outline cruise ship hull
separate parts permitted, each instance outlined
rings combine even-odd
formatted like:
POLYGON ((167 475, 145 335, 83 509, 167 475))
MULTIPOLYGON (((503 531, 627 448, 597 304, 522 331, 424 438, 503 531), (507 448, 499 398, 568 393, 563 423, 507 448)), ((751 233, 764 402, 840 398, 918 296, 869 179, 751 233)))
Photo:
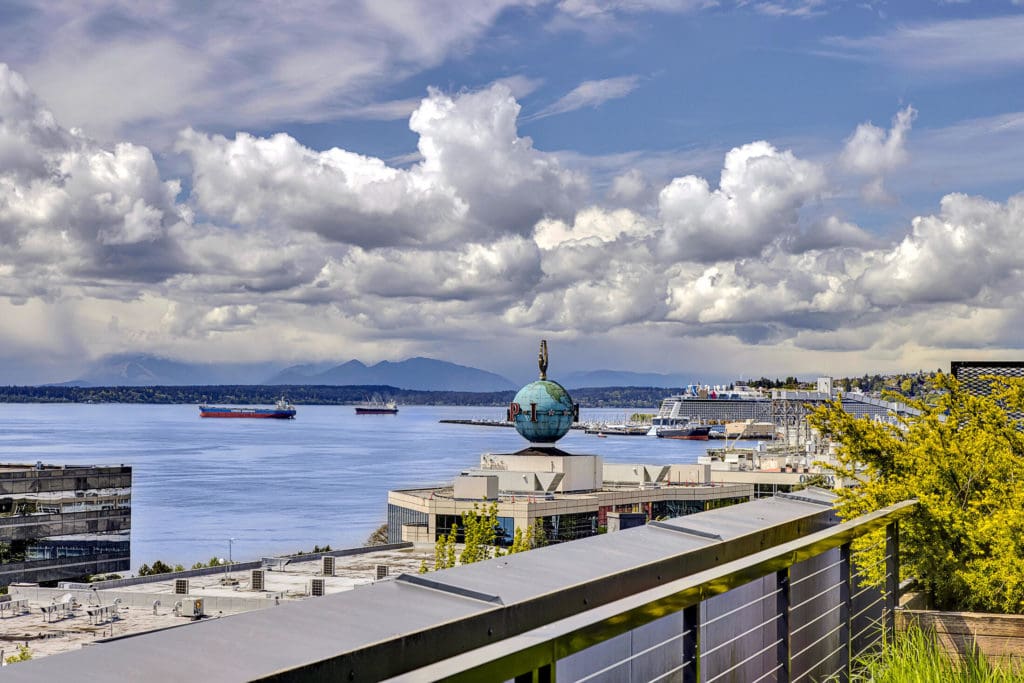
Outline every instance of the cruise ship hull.
POLYGON ((710 426, 691 426, 693 427, 673 428, 658 428, 656 435, 660 438, 665 438, 685 440, 700 440, 705 441, 709 439, 710 426))

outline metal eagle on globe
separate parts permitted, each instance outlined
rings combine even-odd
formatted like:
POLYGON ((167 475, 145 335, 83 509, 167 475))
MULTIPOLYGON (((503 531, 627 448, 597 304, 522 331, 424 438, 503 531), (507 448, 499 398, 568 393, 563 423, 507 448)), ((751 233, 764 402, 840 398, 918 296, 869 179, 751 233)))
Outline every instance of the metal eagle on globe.
POLYGON ((540 372, 539 379, 526 385, 519 390, 508 409, 507 420, 513 424, 520 435, 532 443, 554 443, 568 432, 573 422, 578 421, 579 411, 579 404, 574 404, 568 391, 557 382, 547 379, 548 353, 546 340, 541 340, 538 361, 540 372))

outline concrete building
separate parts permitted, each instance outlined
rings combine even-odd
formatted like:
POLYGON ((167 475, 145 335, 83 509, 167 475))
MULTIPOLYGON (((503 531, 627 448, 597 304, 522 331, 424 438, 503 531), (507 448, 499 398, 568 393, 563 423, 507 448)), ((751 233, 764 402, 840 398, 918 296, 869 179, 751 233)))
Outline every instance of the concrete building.
POLYGON ((901 415, 917 414, 916 410, 902 403, 884 400, 856 392, 847 392, 843 393, 836 391, 831 378, 824 377, 817 380, 817 391, 773 390, 771 401, 772 418, 779 434, 791 445, 803 447, 816 438, 807 420, 808 416, 825 402, 839 399, 845 411, 856 417, 868 417, 875 420, 890 421, 901 415))
POLYGON ((131 487, 132 471, 130 466, 56 466, 37 464, 0 464, 0 587, 14 582, 47 582, 130 569, 131 487))
POLYGON ((554 446, 578 416, 578 408, 562 385, 547 379, 547 345, 542 341, 539 357, 540 379, 521 388, 508 408, 508 420, 531 445, 515 453, 484 453, 478 467, 461 472, 451 486, 391 491, 388 496, 388 543, 412 542, 433 543, 461 522, 462 514, 483 505, 496 504, 500 531, 496 540, 499 545, 511 545, 516 528, 525 531, 540 523, 549 544, 597 535, 609 527, 624 528, 642 522, 684 515, 753 499, 754 485, 711 483, 710 467, 632 464, 605 464, 600 455, 568 453, 554 446))
POLYGON ((532 447, 516 453, 481 455, 481 467, 461 473, 449 487, 396 490, 388 493, 388 543, 411 542, 432 543, 451 530, 453 523, 461 524, 461 514, 481 504, 497 503, 501 530, 498 545, 511 544, 515 528, 529 529, 539 520, 549 542, 559 542, 596 535, 607 528, 611 518, 630 513, 642 514, 645 521, 675 517, 751 500, 754 496, 754 484, 713 482, 711 467, 696 465, 604 464, 597 455, 572 455, 556 449, 532 447))
POLYGON ((952 361, 951 366, 951 374, 969 391, 977 395, 988 395, 990 391, 989 381, 981 378, 985 376, 995 376, 1009 378, 1024 378, 1024 361, 952 361))

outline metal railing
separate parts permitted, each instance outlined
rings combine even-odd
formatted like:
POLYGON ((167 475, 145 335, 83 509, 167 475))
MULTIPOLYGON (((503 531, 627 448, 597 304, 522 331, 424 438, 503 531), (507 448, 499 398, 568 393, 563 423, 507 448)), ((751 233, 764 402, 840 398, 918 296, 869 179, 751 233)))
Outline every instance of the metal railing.
POLYGON ((577 602, 577 610, 537 626, 538 616, 526 617, 516 605, 494 607, 483 614, 457 619, 419 633, 373 644, 345 655, 353 680, 357 671, 388 671, 394 681, 451 680, 461 681, 500 680, 530 681, 579 680, 680 680, 686 682, 847 680, 855 657, 892 637, 898 591, 898 521, 917 505, 912 499, 806 536, 603 604, 599 594, 577 602), (850 543, 866 534, 884 528, 883 587, 862 586, 850 543), (584 651, 623 637, 631 639, 627 654, 608 663, 584 651), (471 646, 451 657, 451 643, 463 635, 468 643, 479 642, 479 629, 493 630, 510 636, 478 648, 471 646), (657 621, 659 637, 649 644, 637 636, 657 621), (735 590, 726 610, 715 598, 735 590), (409 661, 411 668, 395 672, 395 661, 409 661), (752 596, 736 607, 742 589, 752 596), (587 660, 581 676, 580 658, 587 660))

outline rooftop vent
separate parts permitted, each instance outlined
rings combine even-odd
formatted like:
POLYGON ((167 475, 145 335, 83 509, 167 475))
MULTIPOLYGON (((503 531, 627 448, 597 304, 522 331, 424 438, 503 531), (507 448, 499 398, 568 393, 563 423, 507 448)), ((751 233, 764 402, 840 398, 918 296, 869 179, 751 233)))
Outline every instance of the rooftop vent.
POLYGON ((189 592, 189 580, 184 578, 180 578, 174 580, 174 594, 179 595, 187 595, 189 592))
POLYGON ((376 579, 379 580, 386 578, 389 574, 389 569, 388 565, 377 564, 376 567, 376 579))
POLYGON ((325 579, 321 578, 312 578, 310 586, 310 594, 315 597, 321 597, 325 595, 325 579))
POLYGON ((325 576, 335 576, 335 572, 336 558, 332 556, 326 555, 322 557, 322 574, 325 576))
POLYGON ((253 591, 265 591, 265 572, 261 569, 253 569, 251 572, 251 577, 250 584, 253 591))

